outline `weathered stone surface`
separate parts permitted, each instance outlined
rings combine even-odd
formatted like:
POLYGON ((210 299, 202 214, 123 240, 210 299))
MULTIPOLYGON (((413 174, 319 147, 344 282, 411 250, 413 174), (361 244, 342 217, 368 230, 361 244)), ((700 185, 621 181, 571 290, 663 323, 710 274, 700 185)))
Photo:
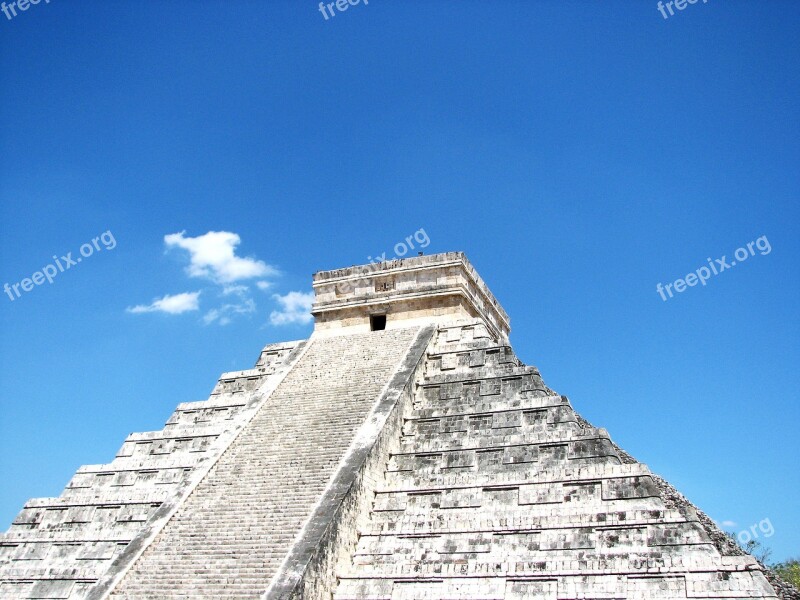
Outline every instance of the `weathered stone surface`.
POLYGON ((738 548, 708 518, 668 484, 615 445, 607 433, 580 418, 567 399, 546 386, 536 368, 522 364, 508 344, 509 318, 462 253, 451 253, 315 274, 315 331, 309 341, 266 346, 253 369, 222 374, 208 401, 180 404, 161 431, 130 434, 112 463, 82 466, 59 497, 30 500, 0 540, 0 598, 94 599, 233 598, 336 600, 688 599, 777 598, 798 600, 798 594, 738 548), (373 331, 375 315, 386 316, 385 330, 373 331))
POLYGON ((0 598, 83 598, 97 581, 125 559, 125 553, 150 541, 153 526, 180 503, 196 481, 202 476, 263 402, 271 389, 285 374, 300 344, 292 342, 269 345, 263 350, 255 371, 224 374, 207 401, 180 404, 161 431, 130 434, 111 463, 81 467, 58 498, 39 498, 28 501, 7 533, 0 535, 0 598))
POLYGON ((412 328, 312 340, 305 354, 186 501, 113 592, 112 598, 178 598, 188 596, 258 598, 264 591, 319 500, 360 426, 405 356, 419 329, 412 328))
POLYGON ((510 329, 510 322, 507 314, 462 252, 453 252, 408 259, 402 259, 315 273, 313 277, 315 300, 312 313, 315 317, 315 334, 320 335, 337 335, 354 332, 370 331, 370 315, 387 315, 387 327, 430 324, 437 322, 451 322, 459 319, 480 317, 495 337, 506 340, 510 329))
POLYGON ((425 376, 416 395, 405 405, 399 453, 394 453, 378 486, 368 525, 364 527, 351 565, 341 571, 336 600, 415 598, 462 599, 555 598, 776 598, 776 594, 751 556, 722 556, 694 512, 667 505, 654 475, 643 465, 623 458, 604 430, 591 427, 576 414, 564 397, 553 395, 533 368, 521 365, 507 346, 484 336, 481 322, 440 328, 426 358, 425 376))

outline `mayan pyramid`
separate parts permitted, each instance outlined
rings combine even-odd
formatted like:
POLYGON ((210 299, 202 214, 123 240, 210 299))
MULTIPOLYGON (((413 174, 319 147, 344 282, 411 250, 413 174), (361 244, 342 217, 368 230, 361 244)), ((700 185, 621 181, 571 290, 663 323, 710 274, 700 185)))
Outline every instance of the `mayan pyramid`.
POLYGON ((317 273, 313 276, 315 329, 309 340, 267 345, 252 369, 223 374, 207 400, 180 404, 161 430, 129 435, 111 463, 81 466, 59 497, 31 499, 0 540, 0 598, 99 599, 244 598, 336 600, 688 599, 779 598, 760 564, 735 549, 706 516, 575 412, 567 399, 545 386, 536 367, 523 365, 508 344, 509 318, 462 253, 446 253, 317 273))

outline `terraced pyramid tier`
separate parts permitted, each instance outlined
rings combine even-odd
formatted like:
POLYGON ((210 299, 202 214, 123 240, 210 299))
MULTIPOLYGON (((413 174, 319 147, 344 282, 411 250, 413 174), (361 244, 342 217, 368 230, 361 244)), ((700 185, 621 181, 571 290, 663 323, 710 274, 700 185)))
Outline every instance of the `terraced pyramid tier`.
POLYGON ((416 328, 314 340, 277 388, 116 587, 111 598, 260 598, 340 463, 358 429, 362 426, 376 401, 405 356, 420 329, 416 328))
POLYGON ((6 534, 0 534, 0 598, 82 598, 115 563, 125 563, 126 553, 149 542, 152 530, 178 505, 263 402, 265 398, 293 363, 303 343, 293 342, 266 346, 253 369, 222 374, 208 400, 180 404, 161 431, 130 434, 112 462, 81 467, 58 498, 39 498, 28 501, 6 534))
MULTIPOLYGON (((188 598, 294 600, 595 600, 779 598, 760 565, 751 557, 724 544, 724 534, 671 487, 615 445, 605 430, 593 427, 575 412, 566 398, 547 388, 536 368, 522 364, 509 345, 510 319, 462 253, 449 253, 316 273, 313 279, 315 331, 308 341, 266 346, 254 369, 224 374, 207 401, 181 404, 161 431, 130 435, 112 463, 81 467, 60 497, 30 500, 0 542, 0 598, 154 600, 188 598)), ((780 585, 781 600, 799 600, 799 596, 780 585)))
POLYGON ((668 509, 648 468, 641 464, 626 464, 604 430, 585 425, 565 399, 547 388, 535 368, 521 365, 507 345, 498 345, 477 325, 441 327, 425 359, 424 378, 404 412, 400 442, 375 490, 375 499, 349 566, 340 572, 335 600, 509 599, 768 598, 777 597, 754 559, 748 556, 722 556, 693 511, 668 509))

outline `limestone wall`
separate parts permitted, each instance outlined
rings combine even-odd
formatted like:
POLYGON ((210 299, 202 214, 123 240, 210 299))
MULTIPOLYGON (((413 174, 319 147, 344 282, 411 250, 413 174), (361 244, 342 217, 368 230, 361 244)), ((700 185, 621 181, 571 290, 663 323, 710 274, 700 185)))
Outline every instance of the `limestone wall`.
POLYGON ((480 318, 496 338, 506 341, 510 328, 509 317, 462 252, 452 252, 397 260, 316 273, 314 279, 315 302, 311 312, 315 317, 315 332, 330 334, 349 333, 360 330, 368 330, 370 314, 387 313, 387 322, 428 323, 443 323, 464 318, 480 318))
POLYGON ((265 597, 271 599, 329 600, 337 582, 336 575, 338 571, 348 566, 358 541, 359 531, 366 526, 374 496, 374 490, 382 476, 391 453, 398 450, 403 414, 412 401, 416 387, 422 378, 423 357, 434 330, 429 327, 420 331, 406 355, 402 364, 373 407, 365 422, 356 435, 316 510, 302 535, 294 543, 265 597))
POLYGON ((508 346, 491 339, 481 322, 470 325, 441 327, 427 354, 424 379, 406 412, 398 452, 394 452, 376 489, 368 527, 364 528, 350 566, 342 570, 334 599, 411 600, 504 600, 538 598, 556 600, 576 598, 598 599, 777 598, 758 565, 750 556, 722 556, 694 512, 667 507, 654 477, 645 465, 624 461, 606 432, 582 421, 565 399, 546 388, 536 368, 523 366, 508 346))
POLYGON ((312 339, 307 350, 238 436, 113 591, 112 598, 256 598, 262 595, 324 492, 358 430, 405 355, 418 330, 408 329, 324 339, 312 339))
POLYGON ((154 525, 171 512, 219 455, 267 395, 271 384, 282 377, 296 353, 298 342, 268 345, 262 352, 256 367, 251 370, 222 374, 208 400, 180 404, 161 431, 130 434, 111 463, 81 466, 59 497, 33 499, 27 502, 7 533, 0 535, 0 598, 84 598, 99 580, 125 563, 132 550, 148 541, 154 525))

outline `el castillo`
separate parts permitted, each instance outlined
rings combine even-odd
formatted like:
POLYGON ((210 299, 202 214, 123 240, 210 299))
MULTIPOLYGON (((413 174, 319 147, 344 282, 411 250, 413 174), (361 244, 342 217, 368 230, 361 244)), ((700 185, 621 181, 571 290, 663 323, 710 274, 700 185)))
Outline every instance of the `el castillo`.
POLYGON ((59 497, 29 499, 0 541, 0 599, 171 599, 186 598, 348 600, 489 600, 798 599, 799 594, 730 541, 700 509, 617 445, 606 430, 586 422, 565 397, 547 386, 536 367, 522 364, 509 344, 510 318, 462 252, 453 252, 320 272, 313 275, 315 327, 310 339, 267 345, 250 369, 222 374, 207 400, 180 403, 162 429, 128 435, 111 462, 80 467, 59 497))

